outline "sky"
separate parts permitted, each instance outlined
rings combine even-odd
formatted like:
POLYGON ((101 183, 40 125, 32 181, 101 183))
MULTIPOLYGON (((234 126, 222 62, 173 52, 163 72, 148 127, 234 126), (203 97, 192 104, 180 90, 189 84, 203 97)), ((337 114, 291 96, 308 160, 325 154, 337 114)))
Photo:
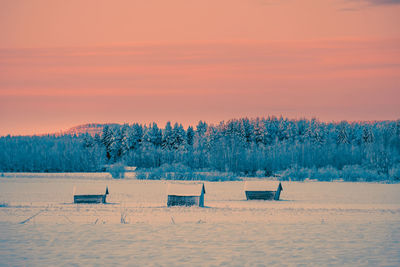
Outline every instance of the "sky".
POLYGON ((239 117, 285 116, 291 118, 318 118, 323 121, 391 120, 400 118, 400 0, 154 0, 0 0, 0 135, 26 135, 58 132, 83 123, 132 122, 149 123, 155 121, 163 128, 167 120, 195 126, 200 119, 212 123, 239 117))

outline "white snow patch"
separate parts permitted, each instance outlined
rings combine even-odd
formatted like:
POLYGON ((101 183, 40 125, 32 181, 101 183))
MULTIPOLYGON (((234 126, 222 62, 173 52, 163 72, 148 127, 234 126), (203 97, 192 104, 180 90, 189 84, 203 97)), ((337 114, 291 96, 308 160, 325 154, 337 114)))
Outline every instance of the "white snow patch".
POLYGON ((73 195, 103 195, 106 193, 106 189, 110 190, 107 185, 105 186, 102 184, 92 184, 89 186, 78 186, 74 185, 73 188, 72 193, 73 191, 73 195))
POLYGON ((169 183, 168 186, 167 191, 167 195, 186 196, 200 196, 202 192, 203 187, 203 183, 169 183))
POLYGON ((206 182, 205 208, 195 207, 167 207, 166 193, 169 181, 144 181, 131 179, 115 180, 108 177, 94 177, 90 176, 29 178, 0 178, 0 203, 8 203, 0 208, 0 265, 13 266, 105 265, 162 266, 297 266, 400 266, 400 184, 324 182, 282 182, 281 201, 246 201, 242 181, 228 182, 206 182), (112 204, 73 204, 72 189, 74 185, 84 191, 99 186, 103 191, 108 184, 110 191, 107 201, 112 204))
POLYGON ((276 191, 279 185, 279 182, 273 181, 255 180, 251 180, 253 181, 245 181, 244 184, 244 190, 247 191, 276 191))

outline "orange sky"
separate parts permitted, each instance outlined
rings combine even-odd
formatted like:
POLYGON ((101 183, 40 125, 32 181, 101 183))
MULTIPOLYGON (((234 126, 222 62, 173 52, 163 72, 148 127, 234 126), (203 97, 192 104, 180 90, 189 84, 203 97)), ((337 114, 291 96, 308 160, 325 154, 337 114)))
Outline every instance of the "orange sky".
POLYGON ((205 0, 142 0, 93 1, 81 0, 58 1, 54 0, 0 0, 0 130, 0 135, 54 132, 82 123, 93 122, 159 122, 161 127, 169 120, 195 125, 199 119, 212 122, 245 116, 253 117, 272 115, 282 115, 294 118, 315 116, 323 120, 372 120, 400 118, 400 14, 400 1, 394 0, 205 0))

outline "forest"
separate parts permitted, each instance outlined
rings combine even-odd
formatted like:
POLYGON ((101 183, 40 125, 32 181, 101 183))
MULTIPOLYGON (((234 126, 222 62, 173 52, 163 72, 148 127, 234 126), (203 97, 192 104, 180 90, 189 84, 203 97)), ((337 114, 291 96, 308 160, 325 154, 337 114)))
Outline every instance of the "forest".
POLYGON ((125 166, 137 166, 139 179, 150 179, 171 178, 167 173, 181 173, 174 178, 185 179, 202 179, 196 174, 210 172, 220 176, 219 180, 245 176, 254 177, 264 177, 275 176, 282 180, 299 180, 310 179, 325 180, 340 179, 352 181, 360 180, 369 181, 400 181, 400 121, 346 122, 322 122, 317 119, 291 119, 273 116, 265 118, 243 118, 212 124, 201 121, 194 127, 190 126, 185 129, 181 124, 168 122, 163 129, 155 123, 145 125, 136 123, 130 124, 105 124, 99 134, 75 134, 32 136, 0 136, 0 172, 93 172, 104 171, 106 166, 118 164, 125 166))

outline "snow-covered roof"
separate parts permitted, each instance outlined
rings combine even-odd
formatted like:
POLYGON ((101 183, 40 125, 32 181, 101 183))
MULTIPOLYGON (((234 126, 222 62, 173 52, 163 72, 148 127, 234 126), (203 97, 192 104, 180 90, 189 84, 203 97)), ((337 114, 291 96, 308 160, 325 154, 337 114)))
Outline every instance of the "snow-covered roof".
POLYGON ((278 189, 279 183, 280 182, 268 181, 245 181, 244 188, 245 191, 275 191, 278 189))
MULTIPOLYGON (((169 195, 188 196, 200 196, 204 187, 204 184, 178 184, 174 183, 173 185, 172 183, 168 185, 167 194, 169 195)), ((205 194, 205 190, 204 188, 204 192, 205 194)))
POLYGON ((79 187, 74 186, 73 189, 73 195, 104 195, 107 189, 107 186, 103 185, 99 185, 92 184, 85 186, 77 186, 79 187))

